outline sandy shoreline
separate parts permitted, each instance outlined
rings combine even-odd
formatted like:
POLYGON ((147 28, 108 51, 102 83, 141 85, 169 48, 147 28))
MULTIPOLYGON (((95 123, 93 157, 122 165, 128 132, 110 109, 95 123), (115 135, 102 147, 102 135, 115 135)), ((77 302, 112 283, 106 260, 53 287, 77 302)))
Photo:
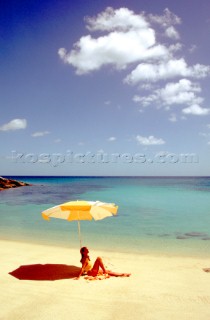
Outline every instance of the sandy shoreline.
POLYGON ((70 319, 77 320, 81 319, 114 320, 122 319, 163 320, 167 319, 176 320, 206 320, 210 319, 210 273, 203 272, 203 268, 210 268, 210 259, 199 258, 145 255, 137 255, 131 254, 102 252, 91 250, 91 257, 93 261, 99 254, 103 258, 108 268, 114 271, 131 272, 132 276, 128 278, 112 278, 99 281, 88 281, 83 278, 77 281, 73 279, 78 270, 80 257, 79 250, 5 241, 0 241, 0 255, 1 259, 0 272, 1 302, 0 319, 11 320, 70 319), (24 265, 19 276, 28 278, 31 280, 20 280, 9 273, 24 265))

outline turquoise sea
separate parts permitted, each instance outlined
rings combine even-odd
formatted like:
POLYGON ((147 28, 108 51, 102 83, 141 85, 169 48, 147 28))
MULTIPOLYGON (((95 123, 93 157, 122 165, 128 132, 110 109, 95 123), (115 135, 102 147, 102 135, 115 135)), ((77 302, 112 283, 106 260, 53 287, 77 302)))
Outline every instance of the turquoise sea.
POLYGON ((42 219, 41 212, 50 207, 67 201, 80 199, 85 200, 97 200, 116 203, 119 207, 117 216, 98 221, 81 221, 82 243, 92 249, 150 254, 160 254, 210 257, 210 177, 36 177, 22 176, 10 178, 31 183, 33 185, 15 189, 11 189, 0 192, 0 239, 15 241, 21 241, 74 248, 79 248, 77 222, 69 222, 58 219, 53 219, 46 221, 42 219))

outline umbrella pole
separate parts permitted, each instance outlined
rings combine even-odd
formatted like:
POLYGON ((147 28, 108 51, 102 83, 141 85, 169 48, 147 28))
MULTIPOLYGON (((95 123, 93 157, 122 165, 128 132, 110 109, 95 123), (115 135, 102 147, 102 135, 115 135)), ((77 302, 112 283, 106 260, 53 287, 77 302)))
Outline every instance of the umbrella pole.
POLYGON ((81 235, 80 222, 78 219, 78 231, 79 235, 80 249, 82 246, 81 235))

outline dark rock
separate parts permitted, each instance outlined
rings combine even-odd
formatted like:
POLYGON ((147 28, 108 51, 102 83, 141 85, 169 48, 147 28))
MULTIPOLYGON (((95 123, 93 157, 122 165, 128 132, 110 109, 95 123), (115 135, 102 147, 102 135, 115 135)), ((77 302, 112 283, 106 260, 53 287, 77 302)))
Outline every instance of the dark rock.
POLYGON ((176 237, 176 239, 183 240, 190 238, 184 235, 180 235, 176 237))
POLYGON ((199 232, 188 232, 190 233, 185 233, 186 236, 191 237, 203 237, 208 236, 206 234, 199 232))
POLYGON ((7 179, 7 178, 0 177, 0 191, 1 191, 5 189, 14 188, 24 186, 30 186, 31 184, 20 181, 15 180, 11 179, 7 179))
POLYGON ((171 235, 167 233, 162 233, 164 234, 160 234, 159 237, 169 237, 171 235))

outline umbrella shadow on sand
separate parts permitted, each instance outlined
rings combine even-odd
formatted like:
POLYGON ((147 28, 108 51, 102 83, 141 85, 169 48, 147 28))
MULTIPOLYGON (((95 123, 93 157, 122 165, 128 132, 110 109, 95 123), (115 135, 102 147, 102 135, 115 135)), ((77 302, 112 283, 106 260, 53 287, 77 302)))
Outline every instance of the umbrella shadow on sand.
POLYGON ((34 264, 30 265, 22 265, 15 270, 11 272, 8 273, 19 280, 27 280, 46 281, 52 281, 66 279, 71 279, 77 277, 79 273, 80 269, 79 267, 71 265, 57 264, 34 264))

